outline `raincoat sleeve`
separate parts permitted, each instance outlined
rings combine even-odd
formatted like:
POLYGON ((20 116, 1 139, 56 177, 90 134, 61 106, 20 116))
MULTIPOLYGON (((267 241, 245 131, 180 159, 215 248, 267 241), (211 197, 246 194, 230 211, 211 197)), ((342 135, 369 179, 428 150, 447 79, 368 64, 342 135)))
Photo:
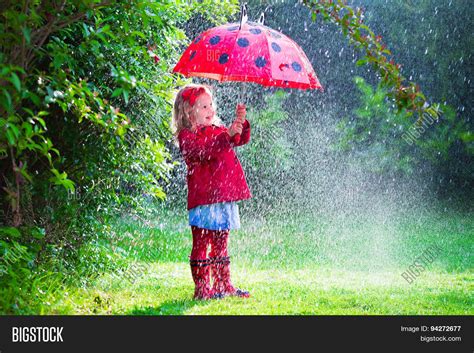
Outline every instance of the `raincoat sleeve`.
POLYGON ((250 124, 248 120, 245 120, 243 125, 243 129, 241 134, 240 137, 240 141, 237 143, 235 143, 234 136, 232 136, 230 140, 233 146, 240 146, 244 145, 248 143, 250 139, 250 135, 251 129, 250 124))
POLYGON ((226 148, 230 148, 230 136, 226 131, 214 136, 210 136, 198 133, 194 133, 186 129, 183 129, 178 136, 179 145, 184 159, 190 162, 197 162, 205 160, 209 160, 215 157, 226 148))

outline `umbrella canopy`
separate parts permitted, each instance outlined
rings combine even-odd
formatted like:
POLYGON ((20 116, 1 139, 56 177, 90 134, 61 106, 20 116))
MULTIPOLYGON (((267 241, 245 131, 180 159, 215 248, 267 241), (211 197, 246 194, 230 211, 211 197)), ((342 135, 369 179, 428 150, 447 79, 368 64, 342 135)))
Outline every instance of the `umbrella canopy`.
POLYGON ((311 64, 300 46, 288 37, 281 33, 263 25, 263 18, 258 22, 247 22, 246 9, 243 5, 240 23, 232 23, 212 28, 207 30, 196 37, 185 51, 173 71, 189 77, 193 76, 214 79, 220 81, 231 81, 254 82, 266 86, 272 86, 301 89, 323 89, 317 77, 311 64))

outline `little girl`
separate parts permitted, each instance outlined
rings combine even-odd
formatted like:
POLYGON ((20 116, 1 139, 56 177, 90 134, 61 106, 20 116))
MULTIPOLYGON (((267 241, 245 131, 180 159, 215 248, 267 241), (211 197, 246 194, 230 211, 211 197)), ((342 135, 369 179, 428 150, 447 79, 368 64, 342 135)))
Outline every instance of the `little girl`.
POLYGON ((188 195, 187 206, 193 239, 193 245, 190 257, 191 272, 195 285, 194 299, 222 298, 228 296, 250 297, 248 292, 234 287, 230 279, 230 258, 227 250, 229 229, 238 229, 240 225, 238 206, 236 201, 250 198, 251 194, 245 179, 243 170, 233 148, 247 143, 250 138, 250 123, 245 119, 246 111, 245 105, 237 104, 236 119, 228 130, 216 115, 212 95, 212 89, 206 85, 191 84, 180 90, 175 98, 173 117, 174 133, 187 167, 187 175, 188 195), (210 279, 211 275, 213 282, 211 288, 210 279), (208 255, 209 245, 211 249, 208 255))

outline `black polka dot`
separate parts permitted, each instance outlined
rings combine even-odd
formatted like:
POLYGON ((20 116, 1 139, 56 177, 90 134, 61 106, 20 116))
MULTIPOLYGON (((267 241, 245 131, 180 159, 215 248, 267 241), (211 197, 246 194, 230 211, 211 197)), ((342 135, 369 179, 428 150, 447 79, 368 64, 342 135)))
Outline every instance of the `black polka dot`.
POLYGON ((276 52, 280 52, 281 50, 281 48, 277 43, 273 42, 271 44, 272 49, 276 52))
POLYGON ((247 47, 249 45, 249 41, 245 38, 239 38, 237 42, 237 44, 241 47, 247 47))
POLYGON ((228 27, 227 30, 230 31, 234 31, 240 28, 238 27, 240 26, 230 26, 232 27, 228 27))
POLYGON ((209 42, 211 45, 215 45, 215 44, 219 43, 220 39, 220 36, 212 36, 214 37, 210 38, 209 42))
POLYGON ((252 28, 249 30, 252 34, 256 34, 257 35, 261 33, 262 31, 258 28, 252 28))
POLYGON ((196 54, 196 51, 192 51, 190 56, 189 59, 190 60, 192 60, 196 54))
POLYGON ((302 70, 300 69, 302 69, 300 64, 296 62, 294 62, 291 64, 293 69, 298 72, 302 70))
POLYGON ((194 43, 198 43, 202 38, 202 36, 198 36, 194 41, 194 43))
POLYGON ((219 60, 218 60, 220 64, 224 64, 228 61, 229 57, 230 56, 226 53, 224 53, 220 55, 219 60))
POLYGON ((263 56, 259 56, 261 57, 258 57, 255 61, 256 66, 260 68, 265 66, 266 64, 266 60, 263 56))

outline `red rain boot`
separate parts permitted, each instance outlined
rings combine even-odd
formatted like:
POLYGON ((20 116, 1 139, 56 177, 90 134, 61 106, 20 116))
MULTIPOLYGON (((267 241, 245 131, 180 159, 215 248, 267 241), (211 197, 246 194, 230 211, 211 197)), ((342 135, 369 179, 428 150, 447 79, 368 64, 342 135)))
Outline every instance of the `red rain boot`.
POLYGON ((204 300, 213 298, 213 294, 210 287, 210 262, 209 258, 204 260, 190 260, 191 271, 192 275, 195 285, 194 299, 204 300))
POLYGON ((212 290, 215 298, 222 298, 226 296, 236 296, 246 298, 250 297, 249 292, 234 287, 231 282, 230 277, 230 256, 225 256, 223 257, 210 257, 211 262, 212 260, 211 271, 213 279, 213 286, 212 290))

